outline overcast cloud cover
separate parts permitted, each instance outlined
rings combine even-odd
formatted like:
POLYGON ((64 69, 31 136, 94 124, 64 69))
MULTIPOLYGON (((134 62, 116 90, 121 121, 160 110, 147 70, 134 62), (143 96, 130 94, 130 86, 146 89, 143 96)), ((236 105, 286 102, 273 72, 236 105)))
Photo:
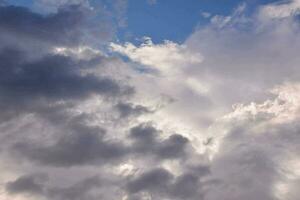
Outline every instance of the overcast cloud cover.
MULTIPOLYGON (((199 23, 183 42, 167 40, 155 43, 150 34, 140 38, 119 39, 126 29, 130 23, 127 10, 131 0, 96 1, 80 0, 36 0, 29 4, 19 4, 14 1, 0 1, 0 200, 221 200, 298 200, 300 195, 300 55, 300 0, 260 3, 252 8, 247 1, 238 3, 229 14, 205 11, 205 24, 199 23)), ((160 0, 145 0, 145 5, 151 7, 160 6, 160 0)), ((202 15, 199 9, 199 20, 202 15)))

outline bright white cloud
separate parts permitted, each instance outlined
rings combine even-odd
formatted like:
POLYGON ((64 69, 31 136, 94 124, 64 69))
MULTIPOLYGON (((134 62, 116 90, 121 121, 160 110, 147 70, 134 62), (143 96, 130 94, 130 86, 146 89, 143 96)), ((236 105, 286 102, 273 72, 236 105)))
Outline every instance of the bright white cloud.
POLYGON ((252 118, 255 119, 260 119, 265 118, 270 119, 270 122, 275 123, 287 123, 294 120, 299 116, 300 100, 300 94, 299 96, 300 87, 299 83, 287 83, 276 87, 270 91, 278 97, 273 100, 268 100, 260 104, 255 103, 253 102, 246 106, 242 104, 238 104, 233 106, 235 112, 229 113, 231 114, 225 116, 225 118, 230 119, 239 119, 239 120, 252 118))
POLYGON ((53 49, 53 53, 56 54, 65 56, 69 56, 74 57, 78 59, 90 59, 94 58, 98 56, 104 56, 104 55, 100 50, 92 48, 88 46, 80 46, 78 47, 73 48, 67 47, 56 47, 53 49))
POLYGON ((115 43, 111 43, 111 47, 112 51, 117 52, 123 55, 127 56, 133 61, 147 66, 155 69, 164 73, 171 73, 187 66, 190 64, 196 64, 202 62, 202 56, 198 53, 190 52, 184 45, 180 45, 176 43, 170 41, 166 41, 161 44, 154 44, 151 40, 151 38, 146 37, 143 42, 140 46, 136 46, 131 43, 125 43, 124 45, 120 45, 115 43))

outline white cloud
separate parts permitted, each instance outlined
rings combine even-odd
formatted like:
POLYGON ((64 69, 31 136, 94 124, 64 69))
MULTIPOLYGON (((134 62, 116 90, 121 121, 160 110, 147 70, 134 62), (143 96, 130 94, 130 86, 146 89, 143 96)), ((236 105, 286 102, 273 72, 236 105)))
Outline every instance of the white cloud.
POLYGON ((211 17, 211 13, 207 12, 202 12, 201 15, 203 18, 210 18, 211 17))
POLYGON ((288 83, 276 88, 276 97, 272 100, 267 100, 262 103, 252 103, 248 105, 241 105, 234 108, 233 112, 226 115, 219 121, 215 124, 216 128, 213 136, 215 148, 214 156, 212 162, 213 173, 217 179, 221 180, 220 189, 209 192, 207 199, 219 199, 219 198, 236 200, 241 199, 253 199, 254 197, 258 199, 295 199, 294 192, 295 184, 299 187, 299 182, 296 183, 300 178, 299 168, 300 160, 297 152, 300 150, 298 133, 299 129, 298 121, 300 117, 299 92, 300 92, 299 83, 288 83))
POLYGON ((202 62, 202 56, 198 53, 190 52, 184 45, 180 45, 171 41, 165 41, 161 44, 154 44, 151 39, 152 38, 145 37, 143 42, 140 46, 136 46, 131 43, 125 43, 124 45, 120 45, 115 43, 111 43, 111 47, 112 51, 117 52, 123 55, 127 56, 133 61, 147 66, 155 69, 164 73, 171 73, 185 67, 190 64, 196 64, 202 62))
POLYGON ((300 111, 299 113, 300 103, 300 94, 299 96, 300 88, 300 83, 286 83, 276 87, 270 91, 272 93, 277 96, 274 100, 267 100, 262 103, 258 104, 253 102, 246 106, 242 104, 237 104, 233 106, 234 112, 227 115, 224 118, 232 120, 233 119, 237 119, 241 120, 245 119, 248 120, 249 118, 256 119, 265 119, 263 118, 269 119, 270 122, 275 123, 287 123, 292 121, 299 117, 300 111))
POLYGON ((75 48, 69 47, 56 47, 53 49, 53 53, 56 54, 67 56, 70 56, 79 59, 86 59, 86 60, 94 58, 98 56, 104 56, 104 55, 100 50, 92 48, 93 47, 85 46, 80 46, 78 47, 73 47, 75 48))
POLYGON ((212 25, 217 27, 220 28, 236 25, 240 23, 245 23, 250 19, 247 19, 244 15, 244 13, 247 7, 247 5, 246 3, 242 3, 235 9, 234 10, 231 14, 227 16, 217 15, 211 17, 210 20, 212 25))
POLYGON ((290 1, 279 2, 281 3, 268 4, 264 6, 261 7, 260 12, 260 17, 262 17, 264 19, 276 19, 284 18, 297 15, 298 14, 300 14, 300 1, 298 0, 292 0, 290 1))
POLYGON ((90 5, 89 0, 35 0, 34 3, 34 4, 37 8, 39 11, 52 12, 56 12, 59 8, 64 6, 67 5, 79 5, 83 6, 87 8, 92 8, 90 5))

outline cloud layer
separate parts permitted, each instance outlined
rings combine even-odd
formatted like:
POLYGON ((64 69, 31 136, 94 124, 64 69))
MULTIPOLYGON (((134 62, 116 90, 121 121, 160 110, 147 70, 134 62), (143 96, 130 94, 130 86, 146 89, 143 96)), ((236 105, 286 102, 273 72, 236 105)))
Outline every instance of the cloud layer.
POLYGON ((4 4, 0 6, 0 151, 0 199, 23 200, 27 199, 82 200, 104 199, 141 200, 171 199, 178 200, 250 200, 254 199, 269 200, 296 200, 299 195, 300 179, 299 138, 300 96, 299 57, 300 43, 299 39, 298 0, 288 2, 262 5, 250 13, 246 4, 241 4, 229 16, 215 15, 206 16, 211 22, 204 27, 198 28, 181 45, 169 40, 156 45, 148 36, 139 45, 128 42, 123 44, 115 41, 115 20, 121 23, 126 7, 126 1, 116 1, 117 16, 111 16, 102 9, 95 9, 86 1, 57 1, 53 3, 46 1, 36 1, 36 5, 44 8, 43 12, 37 13, 28 8, 4 4))

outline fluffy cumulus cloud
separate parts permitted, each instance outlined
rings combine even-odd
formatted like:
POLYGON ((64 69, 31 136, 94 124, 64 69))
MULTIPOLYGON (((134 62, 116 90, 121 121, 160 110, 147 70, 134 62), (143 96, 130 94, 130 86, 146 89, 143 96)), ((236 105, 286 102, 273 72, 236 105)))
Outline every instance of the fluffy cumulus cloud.
POLYGON ((299 34, 298 1, 265 4, 248 13, 247 4, 241 4, 227 16, 210 14, 206 16, 210 23, 197 29, 181 44, 167 40, 161 43, 155 43, 146 36, 139 45, 128 42, 120 43, 116 41, 116 28, 126 26, 126 1, 116 1, 114 17, 105 7, 97 9, 87 1, 51 1, 39 0, 34 2, 35 10, 6 3, 0 4, 0 159, 0 199, 87 200, 101 199, 144 200, 168 199, 181 200, 256 200, 297 200, 299 196, 300 178, 300 140, 299 133, 300 105, 299 34), (34 12, 38 7, 41 12, 34 12))

